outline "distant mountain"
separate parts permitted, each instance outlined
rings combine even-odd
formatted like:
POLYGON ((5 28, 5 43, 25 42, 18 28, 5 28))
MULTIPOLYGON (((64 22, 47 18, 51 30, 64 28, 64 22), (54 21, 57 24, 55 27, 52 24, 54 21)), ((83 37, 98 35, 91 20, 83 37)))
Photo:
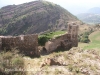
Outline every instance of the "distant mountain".
POLYGON ((81 13, 77 15, 76 16, 81 20, 86 23, 100 23, 100 8, 99 7, 95 7, 90 9, 85 13, 81 13))
POLYGON ((86 12, 89 13, 100 14, 100 7, 95 7, 90 9, 86 12))
POLYGON ((82 14, 78 14, 77 17, 81 20, 86 23, 91 23, 89 24, 93 23, 92 24, 96 23, 100 23, 100 14, 96 14, 86 13, 80 13, 82 14))
POLYGON ((27 34, 39 33, 42 32, 53 29, 59 29, 57 30, 64 28, 65 28, 65 27, 69 21, 77 21, 78 19, 76 17, 66 10, 58 5, 50 2, 44 1, 35 1, 31 2, 18 5, 11 5, 3 7, 0 10, 0 34, 3 35, 12 35, 27 34))

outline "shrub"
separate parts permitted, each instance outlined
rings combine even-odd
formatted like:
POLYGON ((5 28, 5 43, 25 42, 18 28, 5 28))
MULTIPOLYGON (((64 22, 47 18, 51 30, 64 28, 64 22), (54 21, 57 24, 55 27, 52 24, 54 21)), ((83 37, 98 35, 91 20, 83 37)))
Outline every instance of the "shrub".
POLYGON ((84 34, 82 37, 84 38, 88 38, 89 35, 84 34))
POLYGON ((78 36, 78 40, 79 42, 88 43, 90 42, 89 37, 89 36, 93 31, 94 30, 90 30, 88 31, 83 33, 78 36))
POLYGON ((81 38, 80 42, 87 43, 91 41, 87 38, 81 38))
POLYGON ((23 69, 23 66, 24 62, 22 57, 18 57, 16 58, 12 58, 12 60, 11 60, 13 65, 16 67, 22 67, 23 69))
POLYGON ((38 41, 39 45, 44 46, 42 45, 46 45, 45 44, 50 38, 46 36, 42 36, 38 38, 38 41))

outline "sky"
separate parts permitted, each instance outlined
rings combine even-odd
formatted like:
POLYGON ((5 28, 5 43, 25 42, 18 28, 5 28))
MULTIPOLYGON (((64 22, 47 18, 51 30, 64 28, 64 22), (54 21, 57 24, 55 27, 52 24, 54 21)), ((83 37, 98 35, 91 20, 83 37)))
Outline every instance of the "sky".
MULTIPOLYGON (((55 3, 63 7, 69 11, 73 14, 83 13, 87 11, 89 9, 95 7, 100 7, 100 0, 46 0, 54 3, 55 3)), ((11 5, 15 4, 16 5, 28 2, 35 1, 33 0, 0 0, 0 7, 7 6, 7 5, 11 5)))

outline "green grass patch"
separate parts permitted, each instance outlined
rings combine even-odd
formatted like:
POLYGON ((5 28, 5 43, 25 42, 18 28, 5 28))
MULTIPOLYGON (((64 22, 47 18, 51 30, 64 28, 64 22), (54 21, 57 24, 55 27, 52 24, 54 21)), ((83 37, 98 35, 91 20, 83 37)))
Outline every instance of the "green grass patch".
POLYGON ((89 38, 91 42, 90 41, 89 45, 85 46, 84 49, 91 49, 96 48, 100 48, 100 38, 99 40, 100 36, 100 31, 97 31, 93 33, 89 36, 89 38))
POLYGON ((39 34, 38 41, 39 45, 43 46, 43 44, 44 46, 46 42, 51 39, 54 38, 61 36, 61 35, 66 33, 66 31, 54 31, 56 32, 51 32, 40 35, 39 34))
POLYGON ((39 37, 44 36, 46 36, 50 38, 56 37, 62 35, 60 34, 65 34, 67 32, 65 31, 54 31, 56 32, 52 32, 46 33, 44 34, 39 36, 39 37))

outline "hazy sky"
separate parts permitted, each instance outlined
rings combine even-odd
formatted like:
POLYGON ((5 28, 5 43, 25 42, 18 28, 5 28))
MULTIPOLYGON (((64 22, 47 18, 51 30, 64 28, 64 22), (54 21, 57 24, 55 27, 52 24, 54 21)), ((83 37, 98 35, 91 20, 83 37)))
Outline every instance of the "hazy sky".
MULTIPOLYGON (((58 4, 70 11, 71 13, 76 14, 82 12, 84 12, 91 8, 96 7, 100 7, 100 0, 46 0, 57 4, 58 4)), ((28 2, 33 1, 35 0, 0 0, 0 7, 2 7, 8 5, 19 4, 28 2)))

